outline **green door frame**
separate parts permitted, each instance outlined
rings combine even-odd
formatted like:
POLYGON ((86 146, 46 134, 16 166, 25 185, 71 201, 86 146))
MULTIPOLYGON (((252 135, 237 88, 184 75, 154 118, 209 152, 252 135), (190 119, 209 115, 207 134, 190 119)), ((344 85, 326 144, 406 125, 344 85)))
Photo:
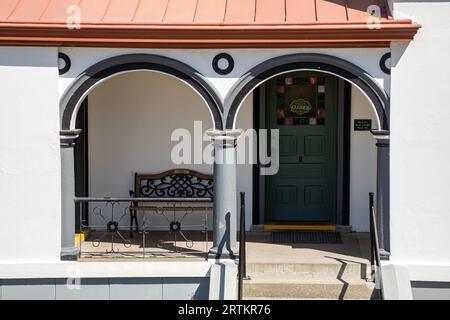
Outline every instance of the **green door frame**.
MULTIPOLYGON (((350 139, 351 105, 351 94, 352 86, 348 81, 338 78, 338 117, 337 124, 338 128, 337 133, 337 191, 336 195, 337 205, 337 211, 336 224, 346 226, 350 224, 350 162, 350 139)), ((260 163, 254 165, 253 172, 253 225, 259 225, 269 223, 266 219, 265 184, 266 177, 260 175, 260 163)), ((256 130, 261 129, 266 129, 266 94, 267 86, 265 82, 254 90, 253 107, 254 112, 253 119, 253 126, 256 130)))

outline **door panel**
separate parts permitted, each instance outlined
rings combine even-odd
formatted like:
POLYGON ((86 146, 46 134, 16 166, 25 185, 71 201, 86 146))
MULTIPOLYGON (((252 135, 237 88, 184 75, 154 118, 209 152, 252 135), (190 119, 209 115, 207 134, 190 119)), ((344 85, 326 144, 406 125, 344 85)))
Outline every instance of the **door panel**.
POLYGON ((297 72, 272 79, 267 85, 267 127, 271 129, 278 129, 280 133, 280 169, 277 175, 266 177, 266 210, 267 222, 335 222, 336 216, 336 178, 337 80, 334 76, 311 72, 297 72))
MULTIPOLYGON (((281 135, 280 138, 280 156, 285 158, 288 158, 292 156, 296 156, 298 153, 298 145, 297 136, 295 135, 281 135)), ((284 160, 287 161, 286 159, 284 160)))

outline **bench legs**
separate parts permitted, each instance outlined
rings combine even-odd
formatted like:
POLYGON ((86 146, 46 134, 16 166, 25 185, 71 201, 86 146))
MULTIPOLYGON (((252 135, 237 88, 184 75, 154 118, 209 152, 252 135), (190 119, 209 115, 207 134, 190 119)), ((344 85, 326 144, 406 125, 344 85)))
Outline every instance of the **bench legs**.
POLYGON ((139 231, 138 226, 137 215, 137 211, 133 210, 129 210, 130 212, 130 238, 133 238, 133 222, 134 220, 135 227, 135 231, 137 232, 139 231))

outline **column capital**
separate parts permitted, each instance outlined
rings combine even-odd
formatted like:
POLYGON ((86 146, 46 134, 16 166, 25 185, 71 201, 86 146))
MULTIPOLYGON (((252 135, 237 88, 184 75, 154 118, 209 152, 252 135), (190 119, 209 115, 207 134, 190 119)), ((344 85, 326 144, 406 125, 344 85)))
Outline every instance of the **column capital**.
POLYGON ((390 144, 390 132, 386 130, 371 130, 371 132, 373 136, 376 140, 376 146, 379 148, 383 147, 388 148, 389 148, 390 144))
POLYGON ((390 131, 386 130, 372 130, 370 131, 375 139, 380 140, 389 140, 390 138, 390 131))
POLYGON ((70 130, 60 130, 60 143, 61 147, 73 147, 74 145, 75 140, 77 139, 82 131, 81 129, 74 129, 70 130))
POLYGON ((206 132, 207 135, 211 137, 215 140, 221 140, 236 139, 242 134, 243 130, 241 129, 237 129, 235 130, 210 130, 206 132))
POLYGON ((243 130, 238 129, 240 130, 223 130, 225 131, 213 130, 207 131, 207 135, 210 136, 213 141, 215 146, 217 146, 230 147, 230 146, 234 147, 236 146, 236 142, 240 135, 242 134, 243 130))

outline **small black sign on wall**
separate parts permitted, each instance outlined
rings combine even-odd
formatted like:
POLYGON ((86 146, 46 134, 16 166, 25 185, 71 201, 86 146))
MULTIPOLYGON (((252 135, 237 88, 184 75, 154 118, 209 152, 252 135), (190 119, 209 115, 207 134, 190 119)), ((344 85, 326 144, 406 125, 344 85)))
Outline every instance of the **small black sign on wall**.
POLYGON ((370 119, 355 119, 354 122, 354 131, 370 131, 372 128, 372 120, 370 119))

